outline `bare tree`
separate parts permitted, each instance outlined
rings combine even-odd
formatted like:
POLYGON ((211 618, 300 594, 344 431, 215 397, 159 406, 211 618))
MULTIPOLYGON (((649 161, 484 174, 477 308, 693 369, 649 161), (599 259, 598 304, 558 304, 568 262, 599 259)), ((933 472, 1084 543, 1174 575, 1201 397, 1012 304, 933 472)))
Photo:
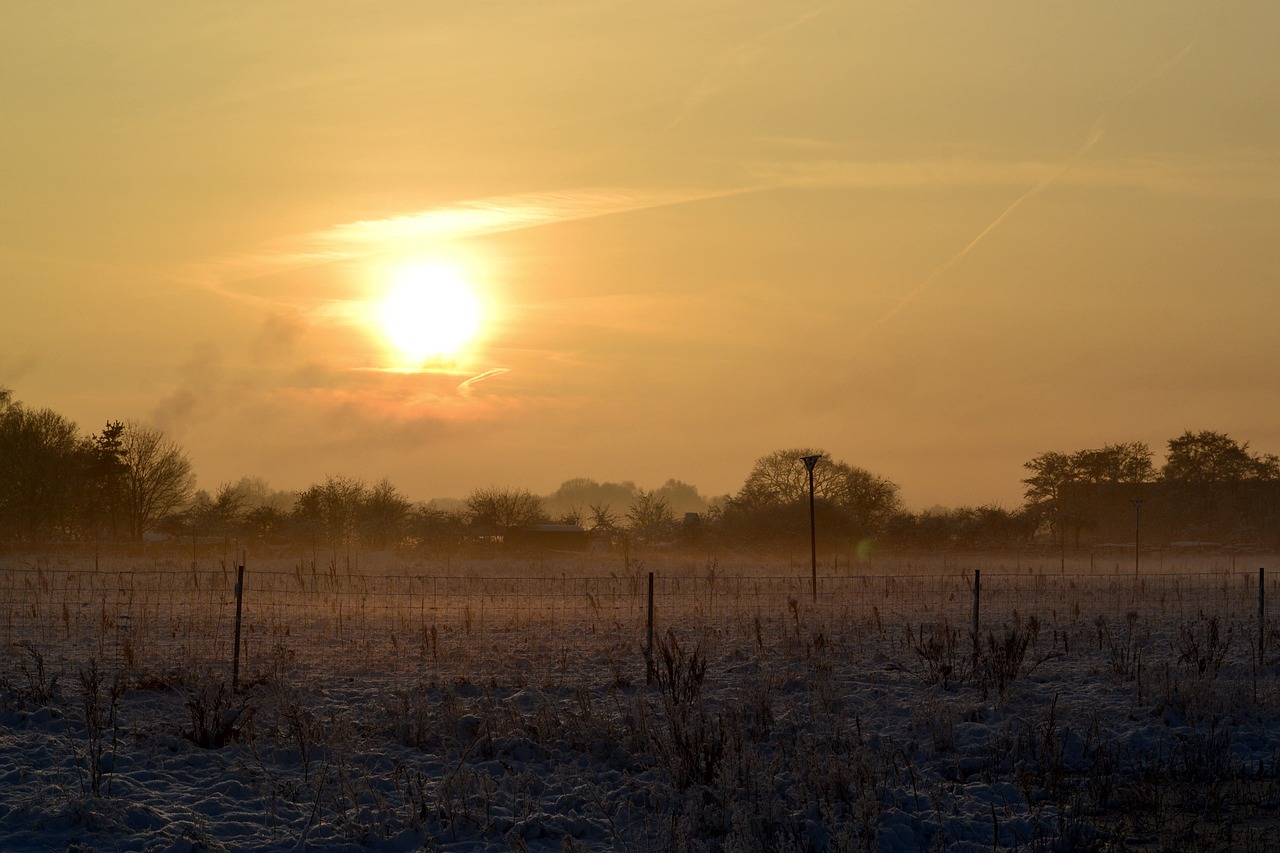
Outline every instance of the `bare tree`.
POLYGON ((197 492, 192 500, 187 515, 192 532, 204 535, 229 535, 238 532, 246 514, 247 494, 237 485, 226 483, 219 486, 215 494, 211 495, 203 490, 197 492))
POLYGON ((527 490, 503 489, 492 487, 485 489, 476 489, 465 500, 467 516, 472 525, 504 534, 512 530, 546 521, 546 516, 541 500, 527 490))
POLYGON ((630 532, 637 541, 644 544, 652 544, 663 540, 673 535, 675 528, 675 518, 667 498, 656 490, 648 490, 640 489, 626 515, 630 532))
POLYGON ((591 513, 591 522, 589 528, 598 533, 612 533, 616 531, 619 525, 619 518, 608 503, 592 503, 589 508, 591 513))
POLYGON ((345 549, 349 563, 352 545, 357 541, 361 511, 370 492, 362 480, 349 477, 329 475, 323 484, 313 485, 299 495, 293 510, 293 518, 309 531, 314 549, 321 536, 330 547, 334 567, 340 549, 345 549))
POLYGON ((361 539, 371 548, 391 548, 399 545, 404 536, 412 505, 387 478, 383 478, 366 492, 360 513, 361 519, 360 525, 361 539))
POLYGON ((184 506, 190 497, 195 484, 191 463, 182 449, 160 430, 128 422, 122 436, 120 458, 124 465, 122 498, 130 536, 139 541, 160 519, 184 506))

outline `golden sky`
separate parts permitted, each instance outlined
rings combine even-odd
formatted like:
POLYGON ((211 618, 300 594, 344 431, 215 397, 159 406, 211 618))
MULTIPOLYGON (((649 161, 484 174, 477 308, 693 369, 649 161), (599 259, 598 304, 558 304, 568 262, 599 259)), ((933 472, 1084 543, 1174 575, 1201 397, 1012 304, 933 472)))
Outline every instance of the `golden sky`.
POLYGON ((0 6, 0 383, 27 405, 53 407, 92 432, 111 418, 161 425, 189 451, 203 488, 257 474, 279 488, 302 488, 331 474, 390 479, 412 498, 457 497, 489 484, 548 492, 575 475, 655 486, 674 476, 711 495, 737 491, 755 459, 780 448, 811 445, 898 482, 910 507, 1021 501, 1022 462, 1041 452, 1146 440, 1157 452, 1185 429, 1221 430, 1261 451, 1280 452, 1280 5, 1270 0, 1024 2, 492 2, 54 3, 13 1, 0 6), (444 355, 410 355, 390 345, 379 314, 396 277, 416 268, 443 269, 469 289, 483 317, 471 342, 444 355))

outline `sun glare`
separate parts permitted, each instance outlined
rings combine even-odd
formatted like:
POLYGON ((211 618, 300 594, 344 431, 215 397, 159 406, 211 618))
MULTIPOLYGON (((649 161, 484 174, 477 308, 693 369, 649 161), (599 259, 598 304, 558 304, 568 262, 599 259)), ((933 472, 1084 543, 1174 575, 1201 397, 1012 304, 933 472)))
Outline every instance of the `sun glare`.
POLYGON ((457 267, 448 264, 423 262, 402 266, 394 272, 390 285, 378 308, 378 321, 386 341, 399 357, 417 367, 432 361, 456 361, 480 332, 483 319, 482 302, 475 288, 457 267))

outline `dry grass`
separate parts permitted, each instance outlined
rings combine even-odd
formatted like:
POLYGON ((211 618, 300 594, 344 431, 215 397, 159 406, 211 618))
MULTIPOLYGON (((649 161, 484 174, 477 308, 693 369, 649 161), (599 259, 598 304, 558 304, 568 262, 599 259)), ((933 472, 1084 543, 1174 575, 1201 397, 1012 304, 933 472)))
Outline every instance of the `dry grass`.
POLYGON ((887 557, 822 577, 815 599, 806 573, 785 562, 591 558, 454 562, 446 575, 435 562, 365 557, 351 574, 287 560, 250 565, 246 583, 242 693, 228 690, 235 572, 220 565, 87 566, 75 560, 38 561, 1 574, 0 626, 15 649, 1 673, 6 705, 82 705, 85 725, 71 734, 89 792, 109 797, 115 732, 130 700, 111 685, 172 685, 186 710, 177 733, 204 749, 235 745, 250 757, 258 797, 300 845, 319 827, 338 828, 351 842, 390 837, 407 827, 444 839, 529 846, 545 832, 575 832, 550 802, 566 802, 617 849, 877 849, 877 838, 908 832, 922 848, 1097 849, 1228 849, 1239 842, 1267 850, 1267 823, 1280 797, 1279 751, 1280 649, 1257 657, 1256 573, 1157 574, 1028 572, 1023 556, 1004 557, 1018 572, 983 563, 979 632, 972 632, 972 574, 951 557, 900 558, 911 569, 896 575, 887 557), (645 580, 657 573, 655 684, 645 687, 645 580), (1225 820, 1241 827, 1230 839, 1220 831, 1225 820))

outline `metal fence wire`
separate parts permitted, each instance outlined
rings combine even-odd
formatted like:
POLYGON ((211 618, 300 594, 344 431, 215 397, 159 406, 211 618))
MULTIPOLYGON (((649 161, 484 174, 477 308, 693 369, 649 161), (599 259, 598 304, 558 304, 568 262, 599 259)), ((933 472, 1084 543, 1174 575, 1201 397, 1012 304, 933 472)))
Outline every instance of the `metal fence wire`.
MULTIPOLYGON (((636 652, 648 642, 648 572, 623 574, 494 576, 389 574, 371 575, 309 569, 300 563, 293 571, 246 571, 242 593, 241 670, 247 678, 261 678, 300 668, 323 672, 417 677, 423 672, 462 672, 500 654, 517 666, 539 667, 590 639, 607 648, 636 652)), ((1268 633, 1265 601, 1278 593, 1276 575, 1255 570, 1121 575, 952 572, 941 574, 819 576, 815 586, 808 575, 655 574, 653 588, 654 631, 709 632, 728 642, 765 642, 764 638, 815 626, 833 635, 875 636, 910 625, 987 629, 1034 617, 1047 626, 1083 626, 1126 620, 1168 625, 1210 617, 1255 623, 1260 639, 1268 633)), ((236 567, 155 568, 106 571, 37 565, 0 569, 0 635, 8 652, 2 670, 9 678, 31 656, 73 665, 91 658, 112 660, 140 671, 162 672, 230 662, 234 654, 236 567)))

